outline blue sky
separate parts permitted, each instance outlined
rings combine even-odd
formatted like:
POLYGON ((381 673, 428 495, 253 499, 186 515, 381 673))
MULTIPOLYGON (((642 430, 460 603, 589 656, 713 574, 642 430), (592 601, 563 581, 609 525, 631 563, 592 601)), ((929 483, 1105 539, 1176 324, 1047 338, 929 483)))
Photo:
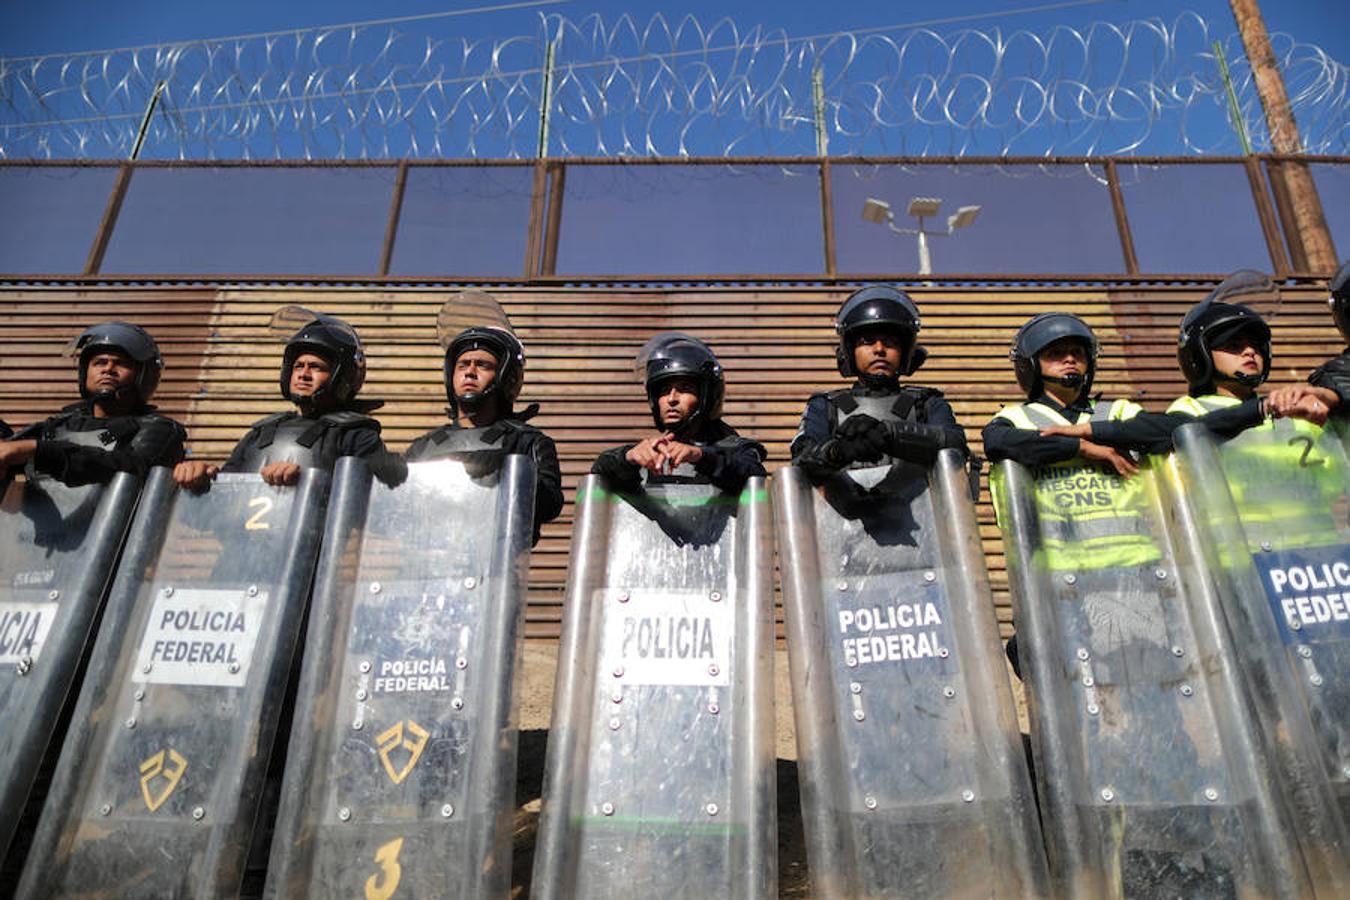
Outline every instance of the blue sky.
MULTIPOLYGON (((455 28, 469 34, 486 35, 528 28, 542 11, 563 13, 574 19, 596 12, 610 19, 627 13, 643 21, 658 12, 674 18, 691 13, 706 25, 728 16, 744 28, 756 25, 784 29, 790 37, 933 21, 938 29, 1003 27, 1042 30, 1061 24, 1081 26, 1100 21, 1120 23, 1154 16, 1169 20, 1188 9, 1214 22, 1232 23, 1227 0, 1191 0, 1183 3, 1154 0, 1086 0, 1073 5, 1019 0, 947 0, 942 4, 909 2, 790 3, 750 0, 729 3, 706 0, 625 3, 614 0, 570 0, 558 3, 455 17, 455 28), (1031 13, 1026 10, 1049 6, 1060 7, 1031 13)), ((178 0, 0 0, 0 56, 59 53, 143 45, 501 5, 487 0, 441 3, 424 0, 232 0, 213 3, 178 0)), ((1262 9, 1270 30, 1287 32, 1300 41, 1318 44, 1342 62, 1350 61, 1350 3, 1324 0, 1267 0, 1262 9)))

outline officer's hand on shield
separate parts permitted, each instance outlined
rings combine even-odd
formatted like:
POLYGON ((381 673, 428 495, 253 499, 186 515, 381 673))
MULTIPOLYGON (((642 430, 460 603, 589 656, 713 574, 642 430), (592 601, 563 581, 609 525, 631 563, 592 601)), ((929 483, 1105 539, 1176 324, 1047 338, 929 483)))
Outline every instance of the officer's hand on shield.
POLYGON ((886 443, 886 434, 884 425, 876 419, 865 414, 859 414, 847 418, 839 427, 836 433, 836 437, 849 461, 870 462, 877 462, 885 455, 886 443))
POLYGON ((1139 473, 1138 465, 1127 456, 1110 447, 1097 444, 1085 439, 1080 439, 1079 454, 1085 458, 1109 463, 1120 476, 1130 477, 1139 473))
POLYGON ((1264 410, 1274 418, 1286 417, 1304 418, 1317 424, 1324 424, 1328 415, 1339 404, 1339 398, 1335 392, 1328 389, 1305 384, 1299 384, 1279 388, 1273 391, 1266 397, 1264 410))
POLYGON ((197 460, 186 460, 174 466, 173 475, 174 481, 182 488, 196 492, 204 490, 219 472, 219 467, 208 462, 197 460))
POLYGON ((0 472, 11 467, 21 466, 28 462, 36 452, 36 440, 18 440, 0 443, 0 472))
POLYGON ((664 444, 674 439, 670 432, 643 439, 625 454, 625 459, 633 464, 659 474, 667 458, 663 448, 664 444))
POLYGON ((679 442, 672 438, 660 445, 662 452, 669 465, 672 469, 685 463, 696 464, 703 458, 703 450, 696 445, 679 442))
POLYGON ((272 486, 287 486, 297 484, 299 477, 302 468, 296 463, 287 461, 278 461, 267 464, 259 471, 264 482, 272 486))

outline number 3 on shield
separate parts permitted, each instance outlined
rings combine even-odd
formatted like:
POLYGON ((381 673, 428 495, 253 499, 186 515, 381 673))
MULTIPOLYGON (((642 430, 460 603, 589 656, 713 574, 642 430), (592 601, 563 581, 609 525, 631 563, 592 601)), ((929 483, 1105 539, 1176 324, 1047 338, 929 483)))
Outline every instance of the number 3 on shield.
POLYGON ((246 530, 270 530, 270 525, 265 518, 273 507, 273 498, 265 496, 260 496, 249 500, 248 507, 256 511, 246 519, 244 526, 246 530))
POLYGON ((398 857, 405 839, 397 838, 378 848, 374 858, 380 867, 380 872, 369 877, 365 884, 365 895, 368 900, 389 900, 394 894, 399 884, 401 876, 401 867, 398 862, 398 857))

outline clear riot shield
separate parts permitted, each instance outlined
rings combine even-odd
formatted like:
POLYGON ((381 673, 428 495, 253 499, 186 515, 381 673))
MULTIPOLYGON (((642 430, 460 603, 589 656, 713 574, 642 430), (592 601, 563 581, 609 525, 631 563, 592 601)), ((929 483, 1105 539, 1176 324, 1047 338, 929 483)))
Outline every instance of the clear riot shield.
POLYGON ((1032 791, 1007 678, 963 458, 945 450, 933 468, 898 466, 843 472, 814 489, 800 470, 788 467, 775 474, 775 509, 802 787, 802 805, 813 894, 822 897, 1047 897, 1049 882, 1032 791))
POLYGON ((635 495, 613 495, 591 476, 579 488, 532 893, 543 898, 616 897, 761 898, 776 895, 776 806, 774 757, 772 543, 764 479, 751 479, 738 499, 708 485, 654 484, 635 495))
POLYGON ((407 481, 395 489, 373 482, 366 464, 352 457, 338 463, 326 532, 330 536, 319 565, 295 720, 309 725, 292 731, 266 893, 273 897, 438 897, 504 897, 509 893, 516 736, 512 685, 522 632, 535 488, 534 464, 525 456, 508 456, 502 469, 473 478, 459 461, 413 463, 407 481))
POLYGON ((1282 790, 1295 809, 1298 826, 1295 832, 1321 894, 1350 895, 1350 671, 1350 526, 1347 522, 1350 468, 1341 434, 1282 419, 1270 428, 1251 429, 1219 445, 1201 425, 1187 425, 1177 431, 1170 473, 1172 488, 1197 525, 1196 560, 1212 571, 1243 674, 1282 790))
POLYGON ((1292 822, 1271 781, 1205 570, 1174 551, 1174 543, 1190 526, 1179 506, 1161 501, 1155 459, 1127 484, 1111 471, 1063 464, 1032 472, 1012 462, 1001 463, 1004 489, 999 501, 1047 846, 1060 891, 1077 896, 1114 897, 1309 896, 1311 882, 1290 839, 1292 822))
POLYGON ((239 891, 295 644, 320 541, 329 475, 306 469, 295 488, 271 488, 255 475, 222 475, 201 495, 171 489, 146 497, 136 512, 77 706, 17 893, 25 898, 72 895, 107 897, 225 896, 239 891))
MULTIPOLYGON (((139 492, 138 480, 122 472, 107 485, 69 487, 50 478, 9 482, 0 502, 0 724, 0 860, 11 842, 83 656, 139 492)), ((164 470, 156 470, 157 481, 168 477, 164 470)))

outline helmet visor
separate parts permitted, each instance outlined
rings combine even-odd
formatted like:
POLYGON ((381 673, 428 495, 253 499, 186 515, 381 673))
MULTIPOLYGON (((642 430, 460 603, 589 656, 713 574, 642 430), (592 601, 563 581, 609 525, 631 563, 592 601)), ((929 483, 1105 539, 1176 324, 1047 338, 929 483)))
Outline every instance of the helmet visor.
POLYGON ((514 334, 509 318, 496 299, 489 293, 482 291, 464 291, 453 295, 443 304, 437 316, 437 338, 440 345, 447 349, 452 341, 464 331, 473 328, 482 328, 498 330, 514 334))
POLYGON ((1279 291, 1269 276, 1257 270, 1243 269, 1235 272, 1226 278, 1184 317, 1181 328, 1183 332, 1205 317, 1212 304, 1221 303, 1244 306, 1256 313, 1267 323, 1272 323, 1279 310, 1281 300, 1279 291))

